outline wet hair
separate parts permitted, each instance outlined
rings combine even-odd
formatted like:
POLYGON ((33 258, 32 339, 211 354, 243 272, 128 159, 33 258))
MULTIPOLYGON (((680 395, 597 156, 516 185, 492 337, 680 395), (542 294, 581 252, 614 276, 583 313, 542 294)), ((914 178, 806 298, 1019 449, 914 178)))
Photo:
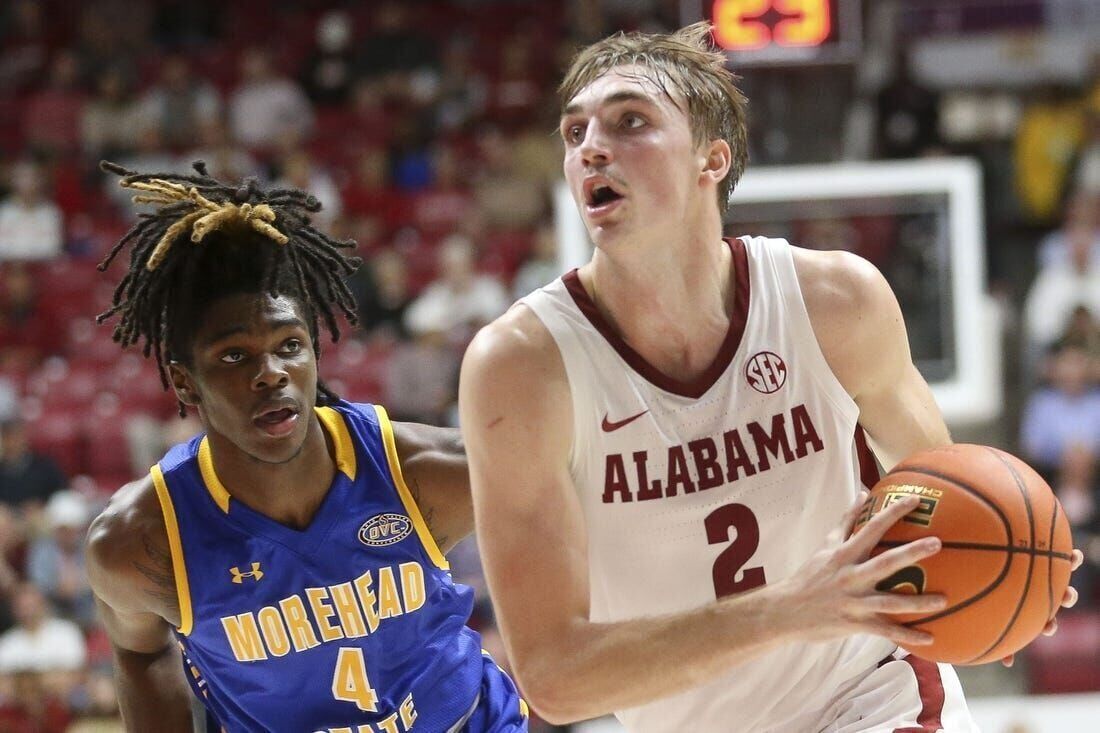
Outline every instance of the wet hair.
MULTIPOLYGON (((345 280, 362 261, 345 253, 356 246, 354 240, 336 241, 311 226, 309 217, 322 206, 314 196, 297 189, 261 189, 252 177, 234 187, 210 177, 202 160, 193 164, 195 175, 168 173, 139 173, 103 160, 101 169, 121 176, 120 185, 136 191, 134 202, 158 205, 154 213, 144 213, 97 267, 104 272, 127 245, 131 245, 129 269, 114 291, 111 307, 97 317, 98 324, 118 315, 112 338, 124 348, 142 342, 142 354, 155 357, 165 389, 170 389, 165 365, 174 361, 190 366, 192 341, 207 308, 217 300, 237 293, 294 297, 302 307, 316 354, 320 356, 319 321, 322 317, 334 341, 339 339, 338 311, 353 325, 356 321, 354 300, 345 280)), ((340 398, 318 381, 318 404, 328 404, 340 398)))
POLYGON ((670 34, 616 33, 581 50, 574 58, 558 90, 562 113, 572 99, 587 86, 616 67, 632 65, 642 68, 640 75, 656 84, 666 96, 680 107, 677 97, 685 101, 695 144, 701 145, 722 138, 730 145, 733 158, 730 170, 718 186, 718 208, 723 214, 728 209, 730 194, 743 173, 748 159, 747 136, 747 100, 736 84, 738 77, 726 67, 726 57, 711 44, 711 25, 705 21, 690 25, 670 34))

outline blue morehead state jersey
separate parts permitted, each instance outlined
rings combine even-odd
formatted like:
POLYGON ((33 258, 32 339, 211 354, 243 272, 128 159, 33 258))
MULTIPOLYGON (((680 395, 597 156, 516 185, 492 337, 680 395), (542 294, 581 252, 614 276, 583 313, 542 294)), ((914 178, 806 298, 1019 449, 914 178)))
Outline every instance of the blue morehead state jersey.
POLYGON ((227 732, 348 733, 441 733, 453 731, 506 732, 526 730, 526 708, 512 683, 481 650, 479 634, 465 626, 473 605, 473 591, 452 581, 447 562, 434 541, 402 477, 390 421, 381 407, 343 402, 315 410, 335 447, 337 470, 333 483, 308 528, 292 530, 236 501, 216 476, 205 435, 173 447, 151 472, 168 529, 182 619, 177 633, 189 682, 212 716, 227 732))

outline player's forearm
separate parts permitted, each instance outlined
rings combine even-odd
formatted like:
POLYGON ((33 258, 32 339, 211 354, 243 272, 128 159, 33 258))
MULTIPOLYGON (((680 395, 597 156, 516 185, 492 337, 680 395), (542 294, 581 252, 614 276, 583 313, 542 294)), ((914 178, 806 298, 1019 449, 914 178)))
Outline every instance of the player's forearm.
POLYGON ((728 599, 689 612, 614 623, 578 622, 565 632, 549 634, 550 642, 528 653, 516 649, 516 674, 525 695, 537 712, 552 723, 561 724, 587 719, 625 708, 638 706, 700 685, 794 638, 795 623, 774 613, 778 602, 766 588, 743 596, 728 599))
POLYGON ((121 714, 127 731, 156 731, 166 733, 192 733, 191 694, 184 676, 179 652, 171 645, 158 653, 146 654, 114 648, 114 658, 121 714))

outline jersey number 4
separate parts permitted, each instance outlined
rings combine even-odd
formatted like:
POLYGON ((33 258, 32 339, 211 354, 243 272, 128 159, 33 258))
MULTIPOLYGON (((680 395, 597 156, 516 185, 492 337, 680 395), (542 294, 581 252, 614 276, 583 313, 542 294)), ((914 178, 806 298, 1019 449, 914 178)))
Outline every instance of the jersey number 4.
POLYGON ((339 649, 332 685, 332 691, 336 700, 355 703, 360 710, 367 712, 377 712, 378 697, 368 679, 363 649, 343 647, 339 649))
POLYGON ((704 521, 709 544, 730 543, 717 557, 712 568, 712 576, 717 598, 747 591, 766 584, 764 568, 758 566, 749 568, 744 567, 758 549, 760 535, 758 521, 753 513, 747 506, 740 504, 728 504, 719 507, 710 513, 704 521), (731 543, 729 538, 731 528, 736 533, 731 543))

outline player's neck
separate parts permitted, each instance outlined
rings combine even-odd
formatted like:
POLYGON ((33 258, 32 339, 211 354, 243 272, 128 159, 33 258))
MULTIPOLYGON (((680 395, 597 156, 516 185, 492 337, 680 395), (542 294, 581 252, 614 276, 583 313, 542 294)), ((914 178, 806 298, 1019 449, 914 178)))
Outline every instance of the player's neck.
POLYGON ((232 497, 273 520, 298 530, 308 526, 328 491, 336 469, 330 438, 314 415, 300 452, 290 460, 279 464, 264 463, 246 454, 226 439, 208 432, 215 472, 223 485, 232 497))
POLYGON ((734 282, 730 249, 716 232, 713 239, 670 242, 650 248, 623 248, 626 252, 597 251, 591 262, 580 269, 581 281, 603 315, 628 344, 652 365, 671 377, 690 379, 710 366, 729 330, 734 282))

